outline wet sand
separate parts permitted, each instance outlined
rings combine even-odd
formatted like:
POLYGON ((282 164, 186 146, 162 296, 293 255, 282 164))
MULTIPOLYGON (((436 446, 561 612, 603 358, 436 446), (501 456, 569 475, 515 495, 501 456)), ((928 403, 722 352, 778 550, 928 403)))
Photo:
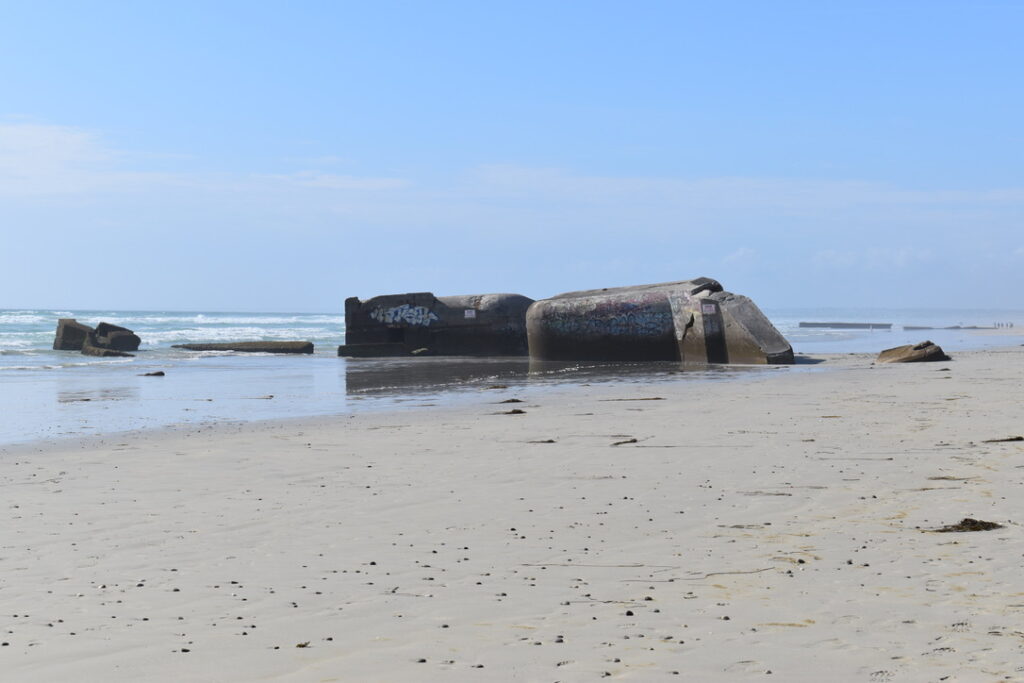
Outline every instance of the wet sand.
POLYGON ((1020 571, 1024 441, 984 442, 1023 434, 1024 348, 957 353, 953 362, 872 367, 870 355, 829 358, 826 371, 756 373, 744 381, 585 386, 532 394, 516 388, 480 390, 478 400, 464 405, 292 421, 184 429, 4 449, 0 462, 4 519, 0 536, 0 676, 3 680, 404 681, 746 680, 821 681, 1021 680, 1024 676, 1024 576, 1020 571), (946 533, 930 531, 968 517, 1004 525, 989 531, 946 533))

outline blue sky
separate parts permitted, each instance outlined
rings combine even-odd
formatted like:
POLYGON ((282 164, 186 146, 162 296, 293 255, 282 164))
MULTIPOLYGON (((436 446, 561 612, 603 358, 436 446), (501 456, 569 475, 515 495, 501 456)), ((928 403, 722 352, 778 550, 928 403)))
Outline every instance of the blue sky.
POLYGON ((880 2, 372 2, 3 3, 0 54, 0 307, 340 311, 345 296, 428 290, 443 294, 513 291, 538 298, 568 290, 710 276, 764 306, 1024 307, 1024 175, 1023 2, 880 2))

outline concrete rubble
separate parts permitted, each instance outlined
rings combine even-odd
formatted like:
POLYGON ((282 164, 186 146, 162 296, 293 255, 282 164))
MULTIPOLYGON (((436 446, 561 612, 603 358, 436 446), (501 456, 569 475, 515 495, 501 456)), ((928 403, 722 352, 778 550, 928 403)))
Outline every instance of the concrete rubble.
POLYGON ((883 350, 876 359, 878 363, 898 363, 944 361, 951 360, 941 347, 930 341, 924 341, 914 345, 906 345, 883 350))
POLYGON ((141 342, 140 337, 127 328, 104 322, 99 323, 96 328, 83 324, 72 318, 63 318, 58 320, 53 347, 54 350, 64 350, 79 351, 85 355, 101 357, 131 357, 130 351, 137 351, 141 342))

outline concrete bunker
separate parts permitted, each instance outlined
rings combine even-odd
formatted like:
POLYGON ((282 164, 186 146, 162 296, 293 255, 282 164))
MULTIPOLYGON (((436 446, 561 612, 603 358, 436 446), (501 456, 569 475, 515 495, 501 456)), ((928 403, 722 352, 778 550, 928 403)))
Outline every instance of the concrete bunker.
POLYGON ((470 356, 527 356, 528 350, 525 319, 527 310, 534 301, 522 295, 508 293, 436 297, 429 292, 377 296, 365 301, 352 297, 345 300, 345 344, 339 347, 337 355, 352 357, 378 357, 420 355, 470 356))
POLYGON ((527 329, 530 357, 535 360, 676 361, 687 363, 788 364, 794 362, 792 347, 749 298, 724 291, 717 281, 704 277, 686 281, 572 292, 535 302, 527 313, 527 329))

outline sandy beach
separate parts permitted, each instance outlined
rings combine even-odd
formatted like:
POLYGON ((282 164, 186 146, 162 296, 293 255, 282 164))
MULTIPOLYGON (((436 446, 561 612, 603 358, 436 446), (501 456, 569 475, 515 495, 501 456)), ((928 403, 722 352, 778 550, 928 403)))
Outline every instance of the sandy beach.
POLYGON ((967 681, 1024 680, 1023 441, 986 442, 1023 434, 1024 348, 958 353, 949 363, 873 366, 873 355, 840 355, 812 368, 766 370, 741 380, 571 387, 552 390, 485 389, 467 405, 289 421, 195 427, 10 447, 0 455, 4 521, 0 535, 0 679, 7 681, 570 681, 595 680, 967 681), (933 531, 968 517, 1003 524, 1003 528, 963 534, 933 531))

